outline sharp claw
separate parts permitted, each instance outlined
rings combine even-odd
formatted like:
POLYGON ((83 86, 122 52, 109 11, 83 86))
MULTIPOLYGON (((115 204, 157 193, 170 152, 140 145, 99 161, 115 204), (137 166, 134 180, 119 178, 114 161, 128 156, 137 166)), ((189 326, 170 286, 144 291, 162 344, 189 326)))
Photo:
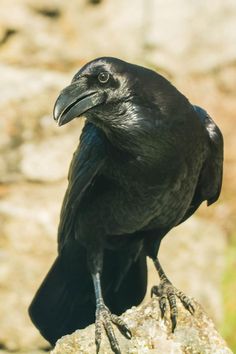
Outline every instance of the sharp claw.
POLYGON ((132 333, 131 332, 127 327, 126 330, 125 335, 127 339, 131 339, 132 337, 132 333))
POLYGON ((121 353, 118 342, 117 341, 114 335, 114 331, 112 334, 111 332, 108 336, 110 343, 112 349, 115 354, 121 354, 121 353), (111 333, 111 338, 110 336, 111 333))
POLYGON ((123 334, 124 334, 127 339, 131 339, 132 338, 132 334, 130 330, 125 326, 127 325, 123 325, 123 326, 119 328, 123 334))
POLYGON ((195 309, 193 305, 191 304, 189 304, 188 309, 188 311, 192 314, 190 315, 194 315, 195 311, 195 309))
POLYGON ((195 311, 194 307, 190 299, 182 292, 174 287, 165 274, 157 257, 153 261, 156 268, 158 272, 160 278, 160 282, 158 286, 153 286, 151 290, 151 298, 154 294, 159 297, 159 304, 161 312, 161 317, 163 318, 166 310, 167 300, 169 304, 170 310, 170 317, 172 325, 172 333, 176 329, 178 314, 178 310, 176 302, 176 296, 181 300, 183 306, 193 315, 195 311))
POLYGON ((161 318, 163 318, 165 314, 167 306, 167 299, 169 304, 170 308, 171 315, 170 315, 172 331, 173 334, 177 325, 178 311, 176 301, 176 297, 178 297, 181 301, 183 305, 191 314, 192 315, 194 314, 195 310, 194 306, 189 298, 183 293, 177 289, 168 281, 161 281, 160 285, 158 286, 154 286, 151 290, 151 295, 156 294, 159 298, 159 305, 161 313, 161 318))
POLYGON ((193 305, 191 300, 183 293, 181 291, 178 291, 177 290, 176 295, 181 301, 184 306, 191 314, 192 315, 194 315, 195 309, 193 305))
POLYGON ((116 347, 117 348, 111 347, 114 353, 117 354, 121 354, 121 353, 120 349, 116 347))
POLYGON ((157 291, 158 287, 157 286, 153 286, 151 289, 151 297, 153 297, 153 296, 158 294, 158 289, 157 291))
POLYGON ((131 332, 124 321, 123 320, 122 318, 116 315, 112 314, 111 317, 112 322, 115 324, 122 333, 122 334, 126 336, 127 339, 131 339, 132 338, 132 334, 131 332))
POLYGON ((121 353, 117 340, 116 342, 111 342, 110 338, 109 337, 111 347, 114 353, 118 354, 122 354, 121 353))
POLYGON ((100 349, 101 340, 95 340, 96 348, 96 354, 98 354, 100 349))
POLYGON ((177 322, 176 315, 171 315, 172 330, 172 332, 173 334, 176 327, 177 322))
POLYGON ((162 307, 161 308, 161 318, 163 319, 165 314, 166 306, 166 305, 162 307))

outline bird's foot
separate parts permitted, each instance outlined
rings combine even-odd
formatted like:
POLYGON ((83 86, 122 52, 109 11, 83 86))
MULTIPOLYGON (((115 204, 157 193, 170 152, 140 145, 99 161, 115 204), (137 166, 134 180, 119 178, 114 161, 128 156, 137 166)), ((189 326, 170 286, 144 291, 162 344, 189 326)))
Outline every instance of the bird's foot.
POLYGON ((176 327, 178 315, 178 311, 176 301, 176 297, 178 297, 185 308, 193 315, 195 310, 191 299, 188 297, 181 291, 175 288, 170 281, 166 278, 163 278, 158 286, 153 286, 151 290, 151 296, 156 295, 159 299, 159 304, 161 312, 161 317, 163 318, 166 311, 167 304, 167 300, 168 301, 170 309, 170 315, 172 326, 172 331, 173 333, 176 327))
POLYGON ((122 354, 121 353, 117 339, 116 339, 112 325, 112 323, 116 325, 118 327, 122 334, 126 336, 126 338, 131 339, 132 335, 129 329, 125 323, 120 317, 113 314, 110 311, 105 305, 103 302, 99 304, 98 304, 96 312, 95 333, 95 340, 97 352, 98 353, 100 348, 102 333, 102 327, 104 327, 106 332, 112 349, 114 353, 118 354, 122 354))

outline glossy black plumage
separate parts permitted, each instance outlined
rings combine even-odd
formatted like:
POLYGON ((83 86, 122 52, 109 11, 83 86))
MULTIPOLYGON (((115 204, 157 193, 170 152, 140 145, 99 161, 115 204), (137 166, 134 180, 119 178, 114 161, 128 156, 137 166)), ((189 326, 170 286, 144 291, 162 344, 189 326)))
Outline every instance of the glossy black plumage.
MULTIPOLYGON (((61 335, 69 333, 78 328, 82 328, 95 320, 95 298, 90 274, 101 274, 102 291, 105 303, 113 313, 120 314, 126 309, 141 302, 145 294, 147 277, 146 256, 156 259, 161 240, 168 231, 191 216, 205 199, 209 206, 219 198, 222 180, 223 140, 219 129, 204 110, 191 104, 181 93, 164 78, 151 70, 124 62, 114 58, 99 58, 85 65, 75 76, 71 85, 63 90, 56 103, 54 111, 55 118, 61 126, 77 116, 84 115, 87 119, 80 140, 80 145, 74 154, 70 169, 68 187, 63 203, 58 234, 59 255, 57 259, 36 295, 30 307, 30 316, 43 335, 53 344, 61 335)), ((118 349, 112 349, 118 353, 118 349)))

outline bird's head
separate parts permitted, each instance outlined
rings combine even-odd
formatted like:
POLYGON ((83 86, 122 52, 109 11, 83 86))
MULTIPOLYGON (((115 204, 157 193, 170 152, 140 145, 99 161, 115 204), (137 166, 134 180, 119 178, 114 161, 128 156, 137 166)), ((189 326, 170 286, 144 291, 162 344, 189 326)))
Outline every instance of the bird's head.
POLYGON ((73 79, 71 84, 62 90, 55 104, 54 111, 54 118, 60 126, 68 122, 77 117, 84 116, 97 125, 105 129, 125 128, 134 123, 137 124, 137 120, 143 115, 137 114, 137 106, 134 101, 140 102, 148 100, 147 90, 145 90, 145 84, 144 80, 147 80, 150 73, 155 74, 153 71, 123 61, 115 58, 108 57, 104 57, 93 60, 80 69, 73 79))

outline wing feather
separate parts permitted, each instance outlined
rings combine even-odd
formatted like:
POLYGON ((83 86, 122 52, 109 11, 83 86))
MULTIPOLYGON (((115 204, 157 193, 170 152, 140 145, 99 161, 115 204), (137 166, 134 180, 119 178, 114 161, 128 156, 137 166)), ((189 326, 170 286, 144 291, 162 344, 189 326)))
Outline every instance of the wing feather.
POLYGON ((213 119, 209 116, 207 112, 200 107, 194 105, 194 108, 205 127, 208 134, 209 149, 207 158, 204 164, 201 172, 199 182, 199 186, 202 200, 207 200, 207 204, 210 205, 216 201, 220 195, 222 183, 223 169, 223 137, 221 132, 217 125, 214 123, 213 119))
POLYGON ((198 116, 205 128, 207 133, 208 154, 203 164, 193 198, 191 203, 183 218, 180 222, 181 223, 190 217, 198 208, 202 202, 206 200, 208 206, 215 202, 219 197, 221 190, 222 185, 223 167, 223 138, 222 134, 220 130, 213 120, 208 114, 205 110, 198 106, 193 106, 198 116))
POLYGON ((68 237, 73 233, 73 229, 80 202, 87 190, 95 178, 99 173, 106 160, 105 145, 105 140, 102 132, 91 123, 86 123, 81 136, 79 145, 73 156, 68 175, 68 185, 63 202, 60 217, 60 221, 58 231, 58 241, 59 251, 62 249, 68 237))

